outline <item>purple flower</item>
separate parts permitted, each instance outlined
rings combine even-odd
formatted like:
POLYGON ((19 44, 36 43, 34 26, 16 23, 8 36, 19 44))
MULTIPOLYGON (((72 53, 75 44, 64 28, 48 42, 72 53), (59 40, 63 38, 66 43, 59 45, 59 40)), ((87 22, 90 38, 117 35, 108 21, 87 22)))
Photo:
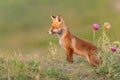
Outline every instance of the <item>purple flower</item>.
POLYGON ((111 51, 114 52, 118 49, 115 47, 111 47, 111 51))
POLYGON ((97 23, 93 24, 93 28, 95 31, 99 29, 99 24, 95 24, 97 23))

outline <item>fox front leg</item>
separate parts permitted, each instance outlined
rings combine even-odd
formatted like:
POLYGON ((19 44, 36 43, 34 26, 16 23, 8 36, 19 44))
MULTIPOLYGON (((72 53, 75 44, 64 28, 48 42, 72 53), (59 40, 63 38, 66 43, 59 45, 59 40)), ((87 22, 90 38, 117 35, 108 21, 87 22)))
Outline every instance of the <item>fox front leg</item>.
POLYGON ((70 49, 65 50, 67 51, 67 61, 71 63, 73 63, 73 51, 70 49))

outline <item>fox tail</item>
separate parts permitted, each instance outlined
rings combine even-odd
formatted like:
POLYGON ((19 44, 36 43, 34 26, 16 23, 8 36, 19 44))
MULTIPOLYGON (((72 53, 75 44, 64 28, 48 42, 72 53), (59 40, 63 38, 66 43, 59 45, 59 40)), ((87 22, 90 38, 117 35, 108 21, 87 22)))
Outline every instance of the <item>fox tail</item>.
POLYGON ((90 57, 90 63, 89 61, 90 65, 95 66, 96 65, 100 65, 101 63, 101 59, 96 56, 92 55, 90 57))

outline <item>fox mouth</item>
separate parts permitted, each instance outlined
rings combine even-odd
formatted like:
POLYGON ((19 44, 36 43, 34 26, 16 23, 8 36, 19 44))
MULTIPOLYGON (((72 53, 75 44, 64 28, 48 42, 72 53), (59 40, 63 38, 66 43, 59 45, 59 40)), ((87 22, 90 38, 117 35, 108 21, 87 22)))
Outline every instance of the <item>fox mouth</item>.
POLYGON ((62 30, 61 29, 57 30, 56 29, 54 30, 51 32, 52 31, 48 31, 48 34, 61 34, 62 32, 62 30))
POLYGON ((55 34, 55 32, 48 32, 48 34, 55 34))

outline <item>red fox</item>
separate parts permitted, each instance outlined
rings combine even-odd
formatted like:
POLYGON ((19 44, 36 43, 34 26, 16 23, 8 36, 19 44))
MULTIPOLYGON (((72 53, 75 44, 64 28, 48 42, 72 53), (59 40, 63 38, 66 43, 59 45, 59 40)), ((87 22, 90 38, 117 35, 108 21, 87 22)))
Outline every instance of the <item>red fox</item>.
POLYGON ((51 34, 57 34, 58 36, 60 45, 64 48, 67 53, 67 61, 71 63, 73 63, 73 53, 87 58, 88 63, 92 66, 99 65, 100 63, 100 59, 93 54, 97 51, 97 47, 88 41, 81 39, 71 34, 69 30, 61 16, 51 16, 52 22, 51 28, 49 29, 48 33, 51 34))

